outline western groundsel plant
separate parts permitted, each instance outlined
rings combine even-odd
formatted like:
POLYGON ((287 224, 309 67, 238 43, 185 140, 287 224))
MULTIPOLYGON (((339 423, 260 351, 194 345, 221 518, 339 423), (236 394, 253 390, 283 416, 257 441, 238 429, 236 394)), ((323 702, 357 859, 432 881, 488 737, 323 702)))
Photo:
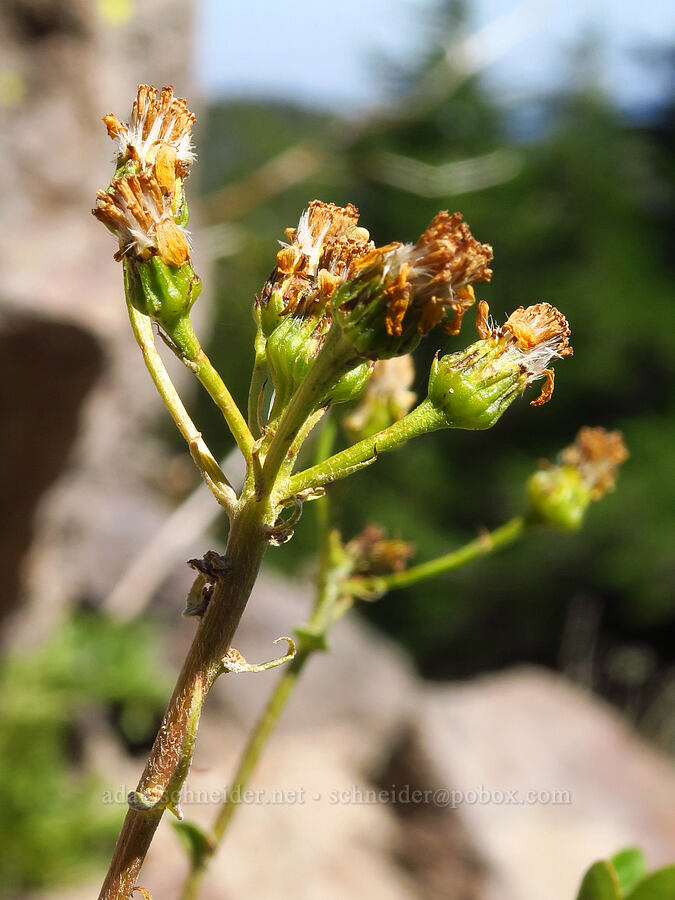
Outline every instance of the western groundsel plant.
POLYGON ((94 214, 116 238, 131 326, 148 371, 186 443, 201 476, 230 520, 225 555, 210 551, 189 563, 196 573, 184 613, 196 619, 196 632, 137 788, 128 796, 129 807, 100 896, 106 900, 130 898, 146 854, 165 809, 181 820, 180 793, 190 768, 202 706, 217 678, 227 673, 253 672, 285 664, 285 668, 245 746, 229 792, 209 832, 181 821, 191 854, 191 869, 182 897, 197 898, 201 877, 236 810, 238 792, 245 786, 297 680, 313 653, 327 649, 330 628, 357 601, 376 601, 390 590, 447 572, 522 538, 535 528, 578 529, 590 503, 613 488, 617 469, 627 455, 621 435, 584 427, 555 463, 541 465, 528 481, 521 515, 442 557, 408 567, 412 548, 374 525, 346 540, 332 527, 327 487, 376 462, 379 455, 440 428, 488 430, 535 381, 544 385, 531 404, 534 408, 550 400, 554 383, 553 364, 572 355, 567 319, 547 302, 516 308, 502 325, 494 321, 484 300, 476 303, 475 286, 491 279, 492 248, 476 240, 459 213, 439 212, 415 243, 373 244, 354 207, 312 200, 277 252, 273 271, 254 303, 253 368, 245 416, 199 343, 189 317, 202 285, 192 266, 185 184, 195 159, 191 136, 194 117, 168 86, 160 91, 141 84, 127 124, 110 114, 103 119, 117 146, 116 170, 108 188, 98 193, 94 214), (305 504, 314 501, 318 512, 319 549, 316 599, 306 621, 296 628, 285 655, 259 666, 249 664, 231 645, 267 549, 289 541, 305 504), (191 419, 157 351, 155 331, 202 384, 221 413, 246 462, 246 476, 239 494, 231 485, 191 419), (419 403, 411 388, 414 373, 411 353, 422 340, 441 332, 456 341, 467 313, 476 308, 476 338, 466 347, 436 355, 429 374, 427 395, 419 403), (300 451, 315 427, 314 464, 298 471, 300 451), (339 426, 347 439, 347 448, 334 452, 339 426))

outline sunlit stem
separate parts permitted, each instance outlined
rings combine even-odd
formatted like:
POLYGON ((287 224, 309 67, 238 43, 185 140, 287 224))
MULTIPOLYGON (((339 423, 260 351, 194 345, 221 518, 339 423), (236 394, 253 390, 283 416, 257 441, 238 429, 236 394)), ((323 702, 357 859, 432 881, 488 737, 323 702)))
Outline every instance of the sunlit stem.
POLYGON ((414 437, 426 434, 445 426, 445 420, 429 401, 425 400, 415 409, 406 416, 387 428, 365 439, 292 477, 289 482, 288 489, 289 494, 295 494, 307 488, 321 486, 343 478, 350 474, 361 465, 375 458, 381 453, 398 448, 414 437))
POLYGON ((182 359, 195 374, 221 412, 244 457, 249 461, 251 456, 251 449, 254 439, 242 414, 221 377, 202 348, 195 334, 188 316, 184 316, 170 329, 166 328, 167 334, 179 352, 182 359))
POLYGON ((188 414, 156 348, 151 319, 138 311, 131 303, 126 303, 134 336, 141 350, 145 364, 160 395, 190 450, 193 459, 205 482, 223 508, 231 517, 237 497, 235 493, 214 457, 188 414))

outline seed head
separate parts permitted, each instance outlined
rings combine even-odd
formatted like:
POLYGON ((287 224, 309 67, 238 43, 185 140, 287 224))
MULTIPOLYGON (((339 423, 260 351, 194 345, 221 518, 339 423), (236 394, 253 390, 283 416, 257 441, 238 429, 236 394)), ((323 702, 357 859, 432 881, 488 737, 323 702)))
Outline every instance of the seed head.
POLYGON ((570 356, 574 353, 569 341, 570 329, 566 319, 556 308, 547 303, 539 303, 526 308, 520 307, 513 312, 501 327, 492 325, 488 305, 484 300, 478 304, 477 329, 483 340, 494 343, 502 351, 492 356, 490 366, 496 372, 517 364, 521 369, 527 385, 541 378, 546 379, 540 396, 530 403, 539 407, 550 400, 554 385, 554 372, 548 367, 553 360, 570 356))
POLYGON ((351 332, 355 344, 364 354, 384 358, 407 352, 436 325, 444 320, 443 328, 450 334, 458 334, 464 313, 475 301, 472 283, 490 280, 492 273, 488 266, 492 258, 491 246, 477 242, 459 213, 450 215, 446 211, 438 213, 415 244, 394 243, 374 249, 354 261, 350 268, 348 281, 334 299, 345 328, 351 332))
POLYGON ((119 249, 114 255, 116 259, 129 258, 144 261, 156 256, 169 265, 180 266, 190 258, 190 249, 186 231, 176 224, 172 216, 170 198, 163 194, 155 176, 151 174, 125 175, 113 180, 109 191, 99 191, 97 195, 97 206, 91 211, 119 240, 119 249))
POLYGON ((353 262, 372 249, 367 230, 358 226, 358 212, 352 204, 342 207, 314 199, 302 214, 297 227, 285 230, 289 242, 283 244, 277 255, 277 265, 264 288, 258 304, 266 332, 287 314, 302 315, 317 313, 330 313, 328 302, 334 291, 344 280, 353 262))
POLYGON ((562 451, 555 466, 543 460, 538 471, 531 476, 527 484, 531 518, 535 521, 570 531, 578 529, 582 524, 589 505, 614 489, 619 466, 627 459, 628 455, 621 433, 617 431, 609 432, 600 427, 584 427, 579 431, 573 444, 562 451))
POLYGON ((190 167, 196 158, 193 150, 191 131, 196 119, 194 114, 190 112, 184 99, 175 97, 171 86, 164 86, 159 95, 153 86, 140 84, 127 125, 112 114, 106 115, 103 119, 110 137, 118 141, 118 162, 135 162, 141 172, 153 171, 162 190, 173 194, 176 176, 184 178, 189 175, 190 167))

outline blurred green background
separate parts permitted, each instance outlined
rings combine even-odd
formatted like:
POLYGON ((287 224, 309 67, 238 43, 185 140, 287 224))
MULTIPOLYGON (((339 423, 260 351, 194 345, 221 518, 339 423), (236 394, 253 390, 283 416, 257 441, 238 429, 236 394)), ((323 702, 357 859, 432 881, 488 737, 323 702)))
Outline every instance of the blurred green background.
MULTIPOLYGON (((237 101, 213 105, 198 134, 204 209, 214 219, 228 216, 228 201, 235 201, 237 250, 217 265, 217 310, 209 351, 241 402, 246 395, 250 360, 232 349, 251 345, 250 297, 260 290, 274 262, 275 244, 311 198, 356 204, 375 241, 414 240, 439 208, 461 209, 477 238, 494 245, 494 279, 478 291, 499 322, 517 305, 547 300, 564 311, 571 325, 575 356, 558 367, 553 402, 535 411, 523 399, 488 433, 441 432, 384 458, 365 472, 331 489, 343 532, 348 538, 371 519, 416 544, 418 561, 441 553, 486 527, 492 528, 523 508, 523 482, 541 457, 552 458, 586 424, 623 430, 631 455, 614 494, 592 508, 582 535, 541 532, 518 547, 446 578, 393 594, 363 612, 404 644, 425 676, 450 679, 529 660, 570 670, 593 654, 592 687, 641 715, 671 687, 675 607, 675 495, 672 441, 675 436, 672 379, 675 357, 675 294, 668 266, 673 219, 672 105, 651 108, 647 123, 616 108, 599 87, 595 39, 583 39, 569 55, 567 76, 557 91, 511 104, 500 102, 478 77, 465 80, 441 97, 424 93, 440 57, 431 53, 413 69, 394 73, 401 100, 392 115, 354 125, 285 104, 237 101), (316 161, 314 173, 274 196, 259 195, 250 172, 291 149, 316 161)), ((434 333, 416 352, 417 390, 423 397, 432 354, 465 346, 475 338, 469 316, 458 339, 434 333)), ((269 563, 293 572, 312 552, 312 525, 305 520, 290 545, 269 555, 269 563)), ((212 445, 222 454, 229 447, 216 415, 203 397, 199 414, 212 445)), ((448 34, 465 23, 465 9, 449 3, 443 21, 448 34)), ((672 742, 668 716, 659 716, 660 739, 672 742)))
MULTIPOLYGON (((622 429, 630 452, 615 493, 592 507, 581 535, 541 532, 513 549, 443 578, 393 594, 361 611, 406 648, 424 678, 462 678, 529 660, 558 670, 611 700, 646 736, 672 752, 675 748, 675 492, 673 371, 675 367, 675 292, 668 265, 673 254, 673 104, 667 97, 647 108, 621 109, 601 87, 596 38, 572 47, 558 88, 508 101, 479 76, 446 80, 445 90, 436 91, 434 76, 444 64, 437 49, 419 55, 413 65, 382 65, 379 74, 391 100, 384 112, 355 118, 286 103, 249 99, 210 102, 195 130, 200 165, 190 184, 197 222, 215 249, 213 328, 207 349, 239 402, 245 402, 252 359, 251 302, 273 267, 277 244, 311 198, 355 204, 376 243, 415 239, 438 209, 461 210, 478 239, 494 245, 494 280, 478 292, 499 322, 515 307, 546 299, 570 319, 575 356, 558 366, 554 400, 536 411, 523 399, 488 433, 447 432, 429 436, 330 490, 345 539, 373 520, 416 546, 418 562, 446 551, 522 510, 524 482, 541 457, 553 458, 583 424, 622 429)), ((73 777, 78 717, 104 714, 132 753, 150 744, 172 680, 155 659, 156 628, 131 642, 124 626, 108 622, 91 611, 78 612, 32 657, 9 655, 0 667, 0 696, 5 698, 0 726, 1 758, 15 773, 0 802, 0 828, 4 845, 0 884, 8 893, 52 884, 104 858, 117 829, 119 810, 100 812, 100 782, 73 777)), ((308 511, 289 545, 269 553, 267 563, 292 574, 307 573, 314 549, 312 519, 308 511)), ((469 316, 459 338, 443 337, 438 329, 416 352, 417 390, 423 396, 432 355, 466 346, 475 337, 469 316)), ((191 407, 213 451, 223 456, 230 447, 219 416, 202 394, 191 407)), ((451 39, 471 17, 464 3, 441 4, 438 27, 451 39)), ((651 55, 651 65, 672 73, 672 52, 651 55)), ((177 437, 164 421, 159 427, 167 444, 183 452, 177 437)))

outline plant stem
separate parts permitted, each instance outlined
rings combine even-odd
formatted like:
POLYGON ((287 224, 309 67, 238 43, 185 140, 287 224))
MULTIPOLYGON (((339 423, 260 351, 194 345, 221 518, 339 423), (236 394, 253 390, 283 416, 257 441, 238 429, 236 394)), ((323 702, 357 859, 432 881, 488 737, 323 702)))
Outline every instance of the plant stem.
POLYGON ((269 698, 264 710, 250 734, 233 777, 231 787, 225 797, 209 834, 209 849, 203 856, 199 865, 192 868, 188 875, 180 895, 181 900, 195 900, 208 863, 222 841, 229 825, 239 805, 239 799, 249 783, 252 774, 273 731, 287 703, 296 681, 312 653, 310 649, 300 648, 292 661, 288 664, 269 698))
POLYGON ((345 586, 346 591, 353 590, 357 597, 362 593, 374 592, 376 594, 384 593, 397 588, 402 588, 453 570, 518 540, 524 533, 529 524, 523 516, 517 516, 491 532, 487 532, 456 550, 432 560, 409 568, 404 571, 387 575, 351 579, 345 586))
POLYGON ((150 319, 136 310, 134 306, 127 301, 127 306, 133 333, 142 353, 145 364, 160 395, 190 450, 192 457, 206 484, 231 518, 237 498, 225 475, 188 414, 170 378, 156 347, 150 319))
POLYGON ((251 459, 251 447, 253 443, 253 437, 244 418, 221 377, 202 348, 194 332, 189 317, 185 316, 171 329, 166 329, 169 337, 178 349, 183 359, 195 373, 199 381, 205 388, 223 415, 230 430, 247 461, 251 459))
POLYGON ((271 518, 269 504, 246 498, 233 520, 227 547, 227 577, 218 580, 183 666, 146 766, 138 784, 136 796, 147 799, 149 809, 130 808, 125 819, 99 900, 130 900, 139 871, 166 806, 177 807, 180 790, 188 771, 201 708, 207 694, 221 671, 221 663, 230 645, 258 573, 267 545, 267 538, 263 527, 271 518))
MULTIPOLYGON (((320 646, 320 640, 300 645, 295 657, 284 670, 249 736, 241 755, 228 792, 208 834, 203 853, 198 859, 192 858, 192 864, 181 893, 180 900, 196 900, 209 861, 221 845, 231 821, 238 808, 239 801, 284 710, 297 681, 309 659, 320 646)), ((333 612, 339 595, 338 571, 332 577, 330 553, 330 522, 328 498, 324 497, 313 504, 318 519, 319 569, 317 584, 317 594, 311 615, 303 629, 319 638, 325 636, 334 620, 333 612)), ((330 454, 337 432, 337 424, 333 416, 329 416, 320 433, 316 449, 316 459, 321 460, 330 454)))
POLYGON ((429 400, 425 400, 407 415, 387 428, 367 438, 290 478, 288 486, 289 496, 308 488, 321 486, 347 476, 363 465, 375 459, 379 453, 395 449, 413 437, 428 433, 444 426, 444 421, 429 400))

